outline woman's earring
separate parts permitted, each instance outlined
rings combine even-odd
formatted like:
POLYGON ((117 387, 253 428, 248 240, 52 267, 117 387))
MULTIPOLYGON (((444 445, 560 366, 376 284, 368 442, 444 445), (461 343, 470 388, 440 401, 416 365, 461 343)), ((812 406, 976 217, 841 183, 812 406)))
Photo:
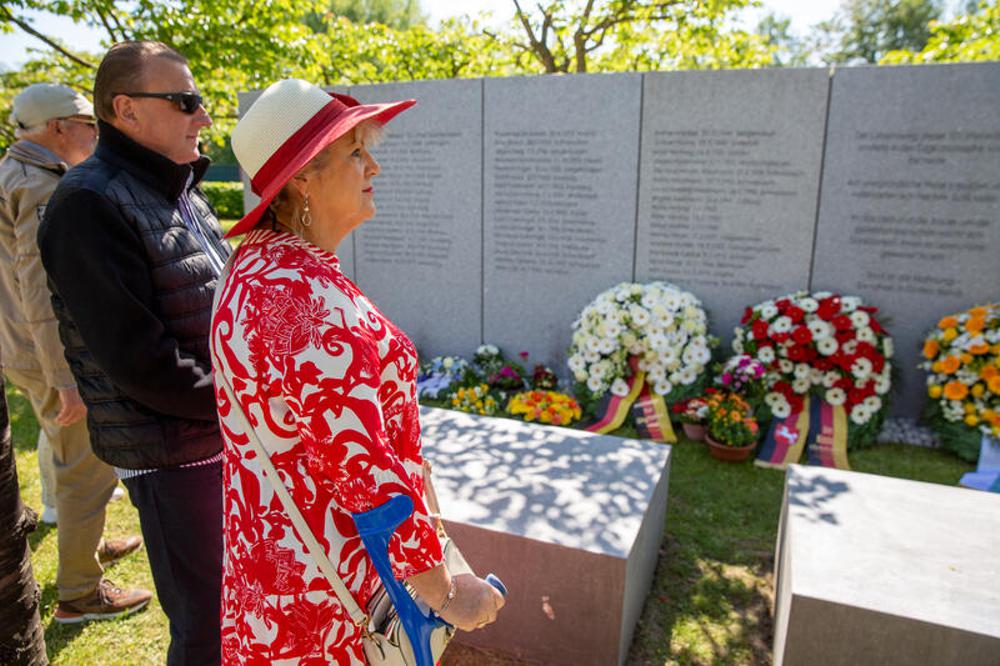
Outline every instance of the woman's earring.
POLYGON ((303 227, 309 227, 312 223, 312 219, 309 207, 309 202, 308 195, 305 195, 303 204, 303 208, 300 217, 300 222, 303 227))

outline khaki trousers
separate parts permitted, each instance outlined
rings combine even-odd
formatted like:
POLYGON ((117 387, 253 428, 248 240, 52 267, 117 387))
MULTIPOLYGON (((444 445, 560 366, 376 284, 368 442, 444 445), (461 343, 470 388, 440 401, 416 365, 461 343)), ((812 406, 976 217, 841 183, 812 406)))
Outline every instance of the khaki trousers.
POLYGON ((40 426, 44 430, 52 451, 52 463, 55 479, 56 506, 58 513, 58 568, 56 582, 60 601, 74 600, 92 593, 104 573, 95 553, 104 529, 106 505, 117 483, 114 469, 93 456, 85 419, 67 427, 60 426, 53 421, 60 409, 58 392, 45 384, 42 374, 31 370, 6 368, 5 372, 12 383, 28 396, 40 426))

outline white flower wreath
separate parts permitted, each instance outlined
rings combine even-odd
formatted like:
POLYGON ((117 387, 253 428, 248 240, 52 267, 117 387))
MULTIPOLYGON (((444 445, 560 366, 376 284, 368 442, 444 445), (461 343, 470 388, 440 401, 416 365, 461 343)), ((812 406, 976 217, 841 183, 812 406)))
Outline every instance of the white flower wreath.
POLYGON ((702 377, 711 359, 711 349, 718 341, 708 334, 708 318, 700 302, 694 295, 665 282, 654 282, 646 284, 622 283, 598 295, 581 313, 573 325, 573 334, 567 363, 576 380, 584 384, 596 399, 610 389, 614 395, 623 396, 628 393, 627 379, 631 374, 629 359, 635 356, 638 369, 646 372, 646 380, 654 392, 663 396, 678 396, 702 377))

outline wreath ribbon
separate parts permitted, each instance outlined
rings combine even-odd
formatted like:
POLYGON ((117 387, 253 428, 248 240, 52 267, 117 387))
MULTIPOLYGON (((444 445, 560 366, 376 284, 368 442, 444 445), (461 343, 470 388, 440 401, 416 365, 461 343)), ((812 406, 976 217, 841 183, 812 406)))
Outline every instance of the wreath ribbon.
POLYGON ((605 434, 622 426, 631 411, 634 415, 635 421, 640 437, 668 443, 673 443, 677 441, 669 416, 669 412, 663 397, 650 390, 646 380, 646 373, 638 368, 637 359, 633 356, 629 362, 632 369, 632 376, 627 380, 628 390, 626 396, 618 396, 608 392, 598 405, 598 413, 602 415, 585 429, 590 432, 605 434))
POLYGON ((842 405, 834 406, 815 397, 806 396, 801 412, 794 412, 783 419, 774 419, 755 462, 756 466, 782 469, 799 460, 804 450, 807 452, 807 462, 812 465, 850 470, 847 453, 847 436, 849 426, 846 411, 842 405))

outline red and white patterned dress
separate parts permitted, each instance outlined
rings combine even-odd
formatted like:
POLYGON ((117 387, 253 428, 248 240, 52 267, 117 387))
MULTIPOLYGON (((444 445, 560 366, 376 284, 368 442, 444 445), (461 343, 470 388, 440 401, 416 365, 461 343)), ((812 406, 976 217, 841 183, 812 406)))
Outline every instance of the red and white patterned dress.
MULTIPOLYGON (((430 569, 442 562, 441 547, 424 504, 416 382, 418 360, 412 343, 340 271, 337 257, 291 234, 258 229, 249 233, 237 251, 213 319, 211 345, 214 371, 229 378, 239 401, 309 526, 363 609, 379 580, 348 514, 372 509, 400 492, 410 495, 417 510, 398 528, 389 549, 396 576, 401 579, 430 569)), ((224 440, 224 523, 225 545, 222 610, 223 664, 364 664, 361 636, 305 547, 263 473, 253 449, 223 392, 216 390, 224 440)))

